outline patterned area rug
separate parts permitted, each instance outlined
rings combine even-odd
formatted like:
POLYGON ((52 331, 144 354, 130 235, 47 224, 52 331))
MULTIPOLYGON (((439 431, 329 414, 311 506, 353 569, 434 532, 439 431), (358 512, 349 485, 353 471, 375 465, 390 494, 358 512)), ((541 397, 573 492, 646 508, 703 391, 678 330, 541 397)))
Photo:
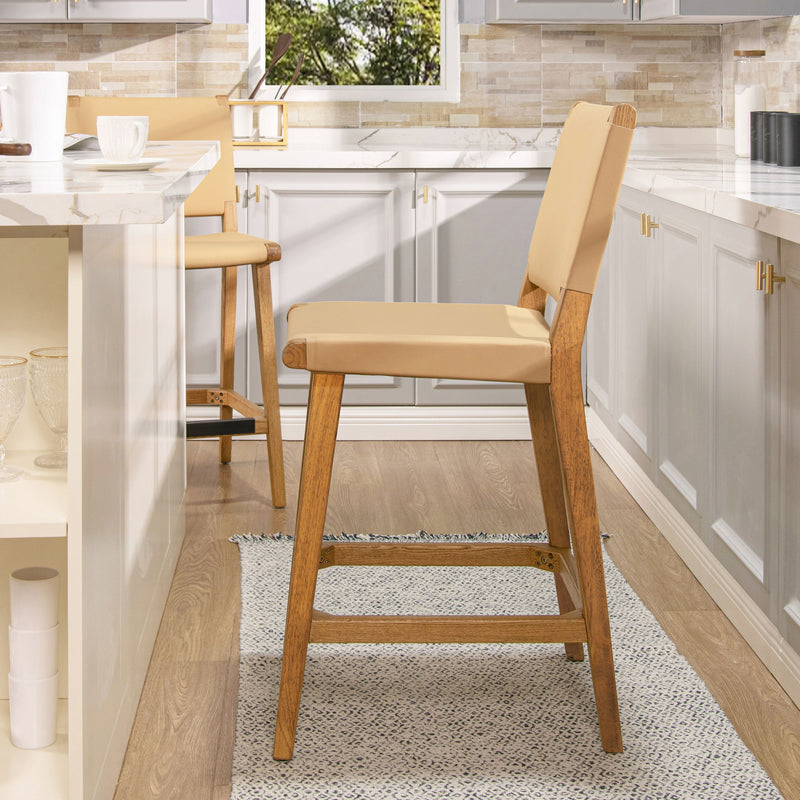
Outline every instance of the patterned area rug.
MULTIPOLYGON (((606 569, 625 752, 612 756, 601 749, 588 662, 567 662, 561 645, 310 644, 294 760, 280 763, 271 759, 283 627, 292 545, 290 537, 233 536, 240 548, 242 565, 242 617, 240 641, 240 683, 231 800, 434 800, 538 798, 545 800, 777 800, 781 796, 703 684, 608 558, 606 569)), ((316 608, 333 613, 554 613, 557 609, 551 575, 531 568, 347 568, 320 571, 316 608)), ((541 541, 541 536, 489 537, 479 534, 470 538, 541 541)))

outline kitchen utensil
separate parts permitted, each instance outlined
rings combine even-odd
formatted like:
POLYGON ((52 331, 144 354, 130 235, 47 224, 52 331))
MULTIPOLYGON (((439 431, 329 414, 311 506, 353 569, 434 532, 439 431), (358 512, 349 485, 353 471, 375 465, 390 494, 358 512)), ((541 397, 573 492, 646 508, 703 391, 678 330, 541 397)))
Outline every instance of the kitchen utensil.
POLYGON ((35 403, 46 423, 58 438, 59 450, 45 453, 36 457, 34 462, 37 466, 51 468, 67 468, 67 373, 68 359, 66 347, 45 347, 30 352, 31 370, 30 378, 31 392, 35 403))
MULTIPOLYGON (((287 93, 289 89, 294 83, 298 77, 304 60, 304 54, 301 54, 299 59, 295 70, 292 77, 280 97, 281 100, 285 98, 287 93)), ((278 99, 278 93, 280 93, 280 87, 279 89, 275 99, 278 99)))
POLYGON ((30 143, 31 154, 19 156, 27 161, 61 161, 63 153, 68 84, 68 73, 59 71, 42 71, 38 72, 0 72, 0 120, 2 124, 0 135, 4 144, 30 143))
POLYGON ((249 96, 249 99, 254 99, 268 75, 277 62, 285 55, 288 50, 292 40, 291 34, 283 33, 278 37, 273 50, 272 61, 262 76, 249 96))
POLYGON ((32 151, 32 146, 28 143, 0 143, 0 156, 23 156, 30 155, 32 151))
POLYGON ((15 467, 10 467, 3 464, 5 453, 3 443, 14 430, 24 405, 27 381, 26 366, 28 361, 24 358, 15 356, 0 356, 0 482, 7 482, 17 480, 22 474, 22 470, 15 467))

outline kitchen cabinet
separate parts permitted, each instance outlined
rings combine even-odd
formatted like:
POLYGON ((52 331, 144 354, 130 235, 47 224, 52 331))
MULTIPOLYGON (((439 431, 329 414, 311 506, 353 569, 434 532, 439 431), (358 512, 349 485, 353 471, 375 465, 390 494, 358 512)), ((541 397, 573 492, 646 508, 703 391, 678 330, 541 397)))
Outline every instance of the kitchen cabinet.
POLYGON ((606 23, 621 22, 649 22, 666 21, 692 23, 705 22, 717 23, 780 16, 789 16, 800 13, 800 4, 795 0, 765 0, 756 4, 751 0, 564 0, 485 0, 485 21, 491 23, 556 22, 591 22, 606 23))
POLYGON ((123 0, 0 0, 0 22, 139 22, 211 22, 211 0, 123 0))
MULTIPOLYGON (((777 627, 781 622, 779 606, 796 610, 798 573, 780 576, 780 548, 792 548, 796 533, 781 528, 783 520, 799 513, 780 492, 781 481, 790 481, 793 449, 780 430, 797 432, 800 421, 796 364, 789 362, 782 378, 780 362, 798 349, 787 335, 793 325, 784 292, 788 285, 777 284, 772 295, 757 287, 758 262, 773 265, 776 274, 782 276, 781 248, 778 238, 624 187, 609 242, 607 273, 589 319, 588 402, 621 445, 727 571, 777 627), (794 593, 781 603, 780 597, 794 580, 794 593)), ((791 298, 796 302, 796 286, 791 285, 791 298)))
MULTIPOLYGON (((548 174, 548 170, 491 172, 462 170, 417 173, 416 234, 416 297, 419 302, 516 303, 522 283, 532 233, 548 174)), ((417 381, 417 405, 521 405, 525 403, 522 387, 517 384, 446 380, 417 381)))
MULTIPOLYGON (((532 231, 548 171, 475 170, 338 172, 268 171, 249 172, 246 215, 249 232, 279 241, 284 257, 272 270, 276 334, 280 347, 286 336, 286 312, 293 303, 316 300, 397 300, 431 302, 489 302, 516 303, 522 281, 532 231)), ((525 404, 520 385, 360 376, 347 376, 344 399, 346 405, 488 406, 525 404)), ((304 405, 307 401, 307 374, 278 365, 281 405, 304 405)), ((252 310, 247 325, 245 390, 251 398, 260 398, 252 310)), ((190 382, 194 380, 192 372, 193 357, 190 353, 190 382)), ((197 319, 188 325, 202 327, 197 319)))

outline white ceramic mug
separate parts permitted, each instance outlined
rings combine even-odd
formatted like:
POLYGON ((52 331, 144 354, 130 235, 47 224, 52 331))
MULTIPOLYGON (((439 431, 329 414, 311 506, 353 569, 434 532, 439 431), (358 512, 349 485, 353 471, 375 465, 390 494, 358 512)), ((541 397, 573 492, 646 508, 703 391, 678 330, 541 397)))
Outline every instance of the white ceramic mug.
POLYGON ((149 117, 145 116, 97 116, 97 134, 99 146, 106 161, 110 163, 132 163, 140 160, 148 140, 149 117))
POLYGON ((9 625, 9 673, 13 678, 32 680, 50 677, 57 673, 58 637, 59 626, 43 630, 21 630, 9 625))
POLYGON ((11 741, 14 746, 23 749, 34 749, 46 747, 54 743, 56 739, 57 698, 58 674, 47 678, 35 680, 18 679, 8 675, 11 741))
POLYGON ((26 143, 31 144, 31 154, 27 156, 14 156, 14 160, 35 161, 60 161, 63 155, 68 85, 68 72, 48 72, 0 72, 0 141, 26 143))
POLYGON ((47 630, 58 624, 58 606, 59 574, 57 570, 47 567, 27 567, 12 572, 10 578, 10 619, 12 627, 23 630, 47 630))

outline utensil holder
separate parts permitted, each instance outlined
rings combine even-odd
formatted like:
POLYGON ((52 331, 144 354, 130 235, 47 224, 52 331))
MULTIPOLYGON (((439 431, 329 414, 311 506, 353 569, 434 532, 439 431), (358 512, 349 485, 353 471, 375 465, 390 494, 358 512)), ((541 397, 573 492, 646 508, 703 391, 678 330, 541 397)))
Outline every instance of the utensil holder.
POLYGON ((287 102, 280 100, 230 100, 234 146, 286 146, 288 139, 288 117, 287 102))

